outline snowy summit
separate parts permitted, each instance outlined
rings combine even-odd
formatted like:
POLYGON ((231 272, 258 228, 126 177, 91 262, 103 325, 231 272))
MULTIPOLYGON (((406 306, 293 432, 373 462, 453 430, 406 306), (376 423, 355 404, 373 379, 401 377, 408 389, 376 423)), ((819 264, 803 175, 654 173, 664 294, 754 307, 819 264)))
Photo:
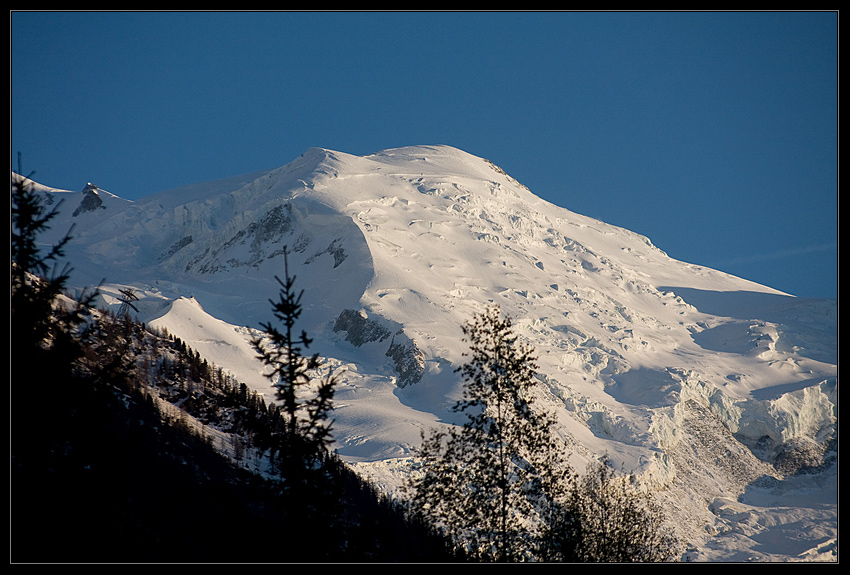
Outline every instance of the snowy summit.
POLYGON ((284 246, 305 307, 301 327, 316 339, 310 349, 344 372, 336 398, 334 434, 338 454, 387 490, 395 489, 422 431, 453 419, 448 407, 459 397, 462 383, 454 369, 463 362, 462 324, 490 304, 498 304, 524 340, 535 348, 540 367, 537 404, 555 413, 578 467, 604 454, 658 495, 689 547, 686 560, 834 560, 837 546, 837 301, 803 299, 708 268, 672 259, 645 237, 545 202, 489 161, 448 146, 412 146, 359 156, 314 147, 278 169, 175 189, 130 202, 90 185, 81 193, 42 189, 47 198, 66 200, 52 231, 59 235, 76 223, 67 256, 76 270, 71 283, 80 288, 104 280, 103 305, 120 306, 119 289, 131 287, 138 297, 139 319, 177 335, 205 357, 272 400, 273 391, 249 343, 253 328, 272 319, 269 299, 276 297, 284 246))

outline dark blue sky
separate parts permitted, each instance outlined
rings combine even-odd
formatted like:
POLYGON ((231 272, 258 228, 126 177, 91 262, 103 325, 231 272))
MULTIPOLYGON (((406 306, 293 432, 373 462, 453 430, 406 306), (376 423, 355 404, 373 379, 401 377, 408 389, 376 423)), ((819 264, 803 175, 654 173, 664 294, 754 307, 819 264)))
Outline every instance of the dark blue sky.
POLYGON ((609 13, 533 12, 335 13, 313 12, 231 13, 11 12, 11 162, 14 170, 20 152, 25 172, 49 186, 80 191, 88 181, 129 200, 174 187, 282 166, 313 145, 359 155, 410 144, 448 144, 493 161, 540 196, 567 209, 642 233, 674 258, 715 268, 803 297, 837 297, 837 76, 838 15, 834 12, 739 12, 609 13))

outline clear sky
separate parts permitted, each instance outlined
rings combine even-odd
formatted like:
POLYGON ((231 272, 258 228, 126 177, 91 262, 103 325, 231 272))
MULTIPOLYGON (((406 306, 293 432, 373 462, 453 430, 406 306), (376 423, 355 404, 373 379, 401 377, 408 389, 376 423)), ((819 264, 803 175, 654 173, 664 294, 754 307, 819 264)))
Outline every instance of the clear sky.
POLYGON ((313 145, 358 155, 406 145, 448 144, 493 161, 539 196, 564 208, 642 233, 674 258, 726 271, 802 297, 837 297, 838 16, 837 12, 613 12, 279 12, 239 13, 11 12, 10 162, 45 185, 79 191, 89 182, 128 200, 188 184, 283 166, 313 145))

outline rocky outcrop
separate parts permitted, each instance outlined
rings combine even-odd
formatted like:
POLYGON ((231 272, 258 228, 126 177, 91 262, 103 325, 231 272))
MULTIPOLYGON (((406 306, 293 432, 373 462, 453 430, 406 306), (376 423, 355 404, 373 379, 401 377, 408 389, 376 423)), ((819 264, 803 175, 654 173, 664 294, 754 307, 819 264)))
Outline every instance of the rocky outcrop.
POLYGON ((368 319, 365 313, 349 309, 345 309, 338 317, 333 328, 334 333, 342 331, 346 332, 345 340, 359 348, 366 343, 378 342, 390 337, 391 333, 388 329, 376 321, 368 319))
POLYGON ((347 256, 343 246, 343 242, 341 238, 337 238, 331 242, 331 244, 324 250, 317 253, 305 260, 305 264, 311 264, 319 257, 326 254, 332 256, 334 261, 333 267, 336 268, 346 260, 347 256))
POLYGON ((424 355, 413 340, 409 338, 400 331, 394 335, 389 348, 385 354, 394 361, 395 368, 399 375, 397 382, 398 387, 403 388, 409 385, 417 383, 422 379, 425 368, 425 360, 424 355))
POLYGON ((103 201, 99 196, 97 192, 98 189, 96 185, 88 183, 82 192, 83 197, 81 202, 72 214, 73 217, 76 217, 83 213, 90 212, 100 209, 107 209, 103 205, 103 201))
POLYGON ((421 381, 425 368, 425 360, 424 355, 415 342, 400 329, 394 334, 384 325, 378 321, 369 318, 365 312, 346 309, 338 317, 333 328, 333 332, 346 332, 344 340, 359 348, 370 343, 376 343, 384 341, 392 335, 391 341, 385 355, 392 360, 394 369, 398 374, 396 385, 402 388, 421 381))

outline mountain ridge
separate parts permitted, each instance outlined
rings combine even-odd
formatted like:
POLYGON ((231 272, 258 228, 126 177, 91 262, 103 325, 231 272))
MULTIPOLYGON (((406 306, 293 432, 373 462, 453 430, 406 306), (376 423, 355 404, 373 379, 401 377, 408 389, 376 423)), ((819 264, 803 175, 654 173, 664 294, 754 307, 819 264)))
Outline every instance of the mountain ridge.
MULTIPOLYGON (((519 334, 536 348, 540 364, 540 404, 555 412, 580 462, 607 452, 624 470, 637 472, 649 485, 670 489, 686 474, 680 467, 693 461, 679 442, 686 421, 712 422, 744 461, 755 458, 771 467, 785 449, 827 460, 837 421, 837 305, 829 300, 805 300, 702 266, 676 261, 639 234, 580 215, 542 200, 491 162, 449 146, 410 146, 359 156, 314 147, 281 168, 167 191, 132 202, 111 200, 102 208, 63 219, 87 223, 69 246, 69 258, 80 270, 76 286, 105 274, 104 302, 116 306, 118 285, 135 288, 144 320, 166 328, 265 395, 271 391, 259 368, 249 364, 246 342, 252 326, 268 317, 284 246, 290 250, 290 263, 305 294, 305 327, 331 366, 344 368, 337 412, 337 450, 365 473, 383 477, 413 452, 421 430, 452 418, 445 408, 460 391, 454 368, 462 359, 461 324, 484 305, 497 304, 513 319, 519 334)), ((712 500, 690 507, 670 498, 673 508, 720 533, 727 517, 718 511, 724 489, 741 490, 743 485, 727 479, 712 500)), ((779 482, 789 474, 772 469, 779 482)))

